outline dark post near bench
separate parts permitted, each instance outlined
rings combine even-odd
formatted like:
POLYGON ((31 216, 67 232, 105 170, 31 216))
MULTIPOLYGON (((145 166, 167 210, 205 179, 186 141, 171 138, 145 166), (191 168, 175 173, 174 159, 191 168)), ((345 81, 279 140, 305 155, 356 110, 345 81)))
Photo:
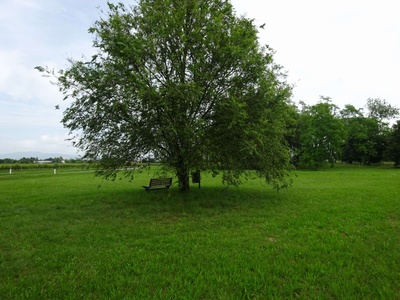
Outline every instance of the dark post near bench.
POLYGON ((200 175, 200 170, 196 170, 196 172, 193 172, 192 175, 192 183, 198 183, 198 186, 200 190, 200 180, 201 182, 200 178, 201 180, 200 175))

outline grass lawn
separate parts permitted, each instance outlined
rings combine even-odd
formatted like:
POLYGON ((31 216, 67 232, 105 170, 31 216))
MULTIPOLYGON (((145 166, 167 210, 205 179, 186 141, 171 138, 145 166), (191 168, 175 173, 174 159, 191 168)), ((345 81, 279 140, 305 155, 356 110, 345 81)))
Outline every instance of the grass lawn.
POLYGON ((392 169, 357 167, 339 167, 321 171, 298 171, 293 186, 277 193, 259 180, 249 181, 239 188, 225 189, 220 183, 220 179, 202 174, 202 189, 193 184, 190 194, 177 194, 176 184, 168 191, 145 192, 141 185, 147 184, 152 175, 147 173, 135 174, 134 181, 120 180, 109 182, 93 177, 93 173, 73 170, 59 170, 55 176, 52 170, 16 171, 10 175, 6 169, 0 173, 0 299, 293 299, 400 299, 400 170, 392 169))

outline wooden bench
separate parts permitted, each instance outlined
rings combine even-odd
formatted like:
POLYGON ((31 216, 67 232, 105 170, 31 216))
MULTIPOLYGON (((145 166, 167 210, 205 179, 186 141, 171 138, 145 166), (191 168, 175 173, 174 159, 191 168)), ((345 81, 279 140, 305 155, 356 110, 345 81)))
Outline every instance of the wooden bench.
POLYGON ((145 187, 145 191, 155 190, 162 189, 169 189, 172 183, 172 178, 152 178, 154 179, 150 179, 150 182, 148 186, 143 186, 144 189, 145 187))

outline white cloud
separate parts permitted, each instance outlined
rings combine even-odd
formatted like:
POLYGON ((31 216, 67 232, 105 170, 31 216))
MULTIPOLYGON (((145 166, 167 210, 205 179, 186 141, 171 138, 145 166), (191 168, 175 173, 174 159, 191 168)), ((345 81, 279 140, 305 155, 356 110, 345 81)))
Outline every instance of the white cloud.
POLYGON ((96 18, 99 12, 95 7, 104 1, 97 0, 85 2, 73 0, 67 2, 58 0, 16 0, 0 2, 0 60, 0 111, 2 115, 0 119, 0 153, 28 150, 39 150, 43 151, 59 149, 61 153, 76 151, 69 142, 65 142, 67 131, 60 123, 62 116, 62 111, 67 105, 61 101, 63 97, 59 92, 57 87, 50 84, 48 78, 43 78, 34 67, 39 65, 57 69, 66 67, 68 57, 80 58, 82 54, 91 54, 91 38, 86 31, 96 18), (61 110, 55 111, 55 105, 61 105, 61 110))
POLYGON ((29 138, 17 140, 5 141, 5 147, 9 151, 2 151, 2 153, 22 152, 27 151, 32 151, 32 150, 45 153, 58 153, 63 154, 74 155, 79 156, 76 148, 72 147, 71 143, 65 140, 69 137, 66 135, 43 135, 41 136, 32 136, 32 138, 29 138))
POLYGON ((397 88, 396 82, 400 68, 400 20, 398 16, 398 3, 393 0, 384 0, 380 2, 355 0, 349 1, 340 0, 331 2, 312 0, 299 1, 291 0, 274 1, 268 0, 261 1, 255 0, 232 0, 238 12, 247 12, 247 16, 254 18, 256 24, 266 23, 265 30, 260 30, 260 37, 262 42, 268 44, 277 51, 275 58, 278 63, 282 64, 289 73, 289 80, 297 85, 294 91, 294 99, 309 102, 317 101, 320 95, 330 96, 336 104, 342 105, 352 102, 361 107, 368 97, 386 98, 389 102, 395 105, 400 105, 400 93, 397 88))
POLYGON ((62 99, 57 87, 49 84, 49 80, 42 78, 38 71, 34 70, 34 64, 20 52, 6 52, 0 50, 0 64, 2 67, 0 73, 0 91, 4 94, 8 95, 9 100, 18 102, 39 101, 39 103, 54 104, 60 102, 62 99))

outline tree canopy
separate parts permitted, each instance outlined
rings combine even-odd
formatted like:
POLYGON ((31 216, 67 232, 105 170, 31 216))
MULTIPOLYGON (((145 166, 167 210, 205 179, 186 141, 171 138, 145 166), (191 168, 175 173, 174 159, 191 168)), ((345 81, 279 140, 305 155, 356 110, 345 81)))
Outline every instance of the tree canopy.
MULTIPOLYGON (((139 0, 136 6, 127 7, 122 4, 108 4, 109 11, 88 30, 94 35, 93 45, 98 52, 89 59, 69 60, 70 66, 65 70, 54 72, 61 92, 73 101, 64 113, 63 124, 70 129, 76 146, 85 152, 85 158, 98 159, 101 163, 101 176, 114 176, 116 169, 130 161, 137 161, 148 155, 153 156, 175 171, 178 178, 180 191, 189 190, 189 173, 195 169, 209 170, 215 173, 222 172, 224 181, 229 184, 238 184, 242 173, 250 170, 278 188, 286 185, 290 167, 290 154, 284 138, 291 90, 281 67, 273 61, 274 52, 267 46, 261 46, 258 41, 257 28, 251 19, 237 16, 230 2, 223 0, 139 0)), ((38 67, 40 71, 51 72, 48 68, 38 67)))

